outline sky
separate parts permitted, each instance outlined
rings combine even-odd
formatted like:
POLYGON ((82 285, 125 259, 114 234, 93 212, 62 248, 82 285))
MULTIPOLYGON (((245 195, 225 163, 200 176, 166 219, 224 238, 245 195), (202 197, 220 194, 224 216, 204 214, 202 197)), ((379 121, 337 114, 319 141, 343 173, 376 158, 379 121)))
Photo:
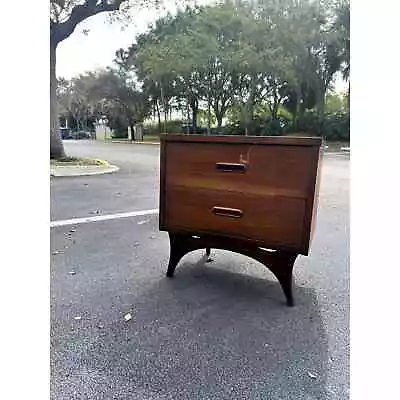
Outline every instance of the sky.
POLYGON ((123 28, 121 24, 117 23, 110 24, 106 14, 100 14, 92 17, 78 25, 72 35, 59 44, 57 51, 57 76, 69 79, 74 76, 87 71, 105 67, 110 65, 115 56, 116 49, 125 48, 132 44, 136 35, 146 30, 147 25, 157 19, 152 12, 140 11, 136 19, 135 23, 123 28), (87 35, 83 34, 84 29, 89 31, 87 35))
MULTIPOLYGON (((116 23, 110 24, 106 14, 99 14, 90 18, 78 25, 72 35, 59 44, 57 51, 57 76, 69 79, 81 73, 112 65, 116 50, 120 48, 126 48, 134 42, 135 36, 145 31, 150 23, 154 22, 164 11, 157 12, 148 10, 140 10, 135 15, 134 22, 123 28, 122 24, 116 23), (86 36, 83 30, 88 30, 86 36)), ((340 78, 335 80, 335 89, 341 92, 346 90, 347 84, 340 78)), ((209 3, 211 0, 203 0, 198 3, 209 3)), ((168 9, 173 10, 174 6, 169 5, 168 9)))

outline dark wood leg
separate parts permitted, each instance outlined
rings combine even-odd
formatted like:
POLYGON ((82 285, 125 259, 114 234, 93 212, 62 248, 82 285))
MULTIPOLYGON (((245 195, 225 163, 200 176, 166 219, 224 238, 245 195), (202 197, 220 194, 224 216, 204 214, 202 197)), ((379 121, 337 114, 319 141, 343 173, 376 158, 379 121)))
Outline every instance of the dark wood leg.
POLYGON ((207 247, 206 250, 206 258, 207 256, 206 261, 208 263, 213 261, 213 260, 210 255, 211 253, 211 248, 207 247))
POLYGON ((170 255, 168 267, 167 272, 167 277, 173 277, 175 269, 181 258, 187 253, 191 250, 187 246, 185 238, 180 235, 176 235, 172 233, 169 233, 170 245, 170 255))
POLYGON ((253 243, 242 240, 210 235, 196 236, 185 234, 176 234, 169 232, 170 244, 170 256, 167 274, 168 277, 172 277, 176 267, 182 257, 186 254, 194 250, 205 248, 208 261, 212 261, 209 257, 211 248, 217 248, 231 251, 248 256, 264 264, 275 276, 278 280, 281 286, 286 298, 288 306, 293 307, 294 303, 292 291, 292 274, 295 261, 297 257, 296 253, 277 251, 268 251, 259 247, 253 243))
POLYGON ((287 304, 289 307, 293 307, 294 303, 292 291, 292 278, 294 263, 298 254, 292 253, 274 252, 271 261, 266 265, 275 276, 278 280, 281 286, 287 300, 287 304))

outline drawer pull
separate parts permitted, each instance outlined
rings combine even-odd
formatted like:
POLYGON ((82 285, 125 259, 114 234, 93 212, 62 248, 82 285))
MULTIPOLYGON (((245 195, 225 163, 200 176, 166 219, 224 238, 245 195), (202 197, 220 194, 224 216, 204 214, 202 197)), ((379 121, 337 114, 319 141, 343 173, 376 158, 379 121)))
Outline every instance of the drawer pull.
POLYGON ((219 207, 213 207, 213 213, 217 215, 234 218, 241 218, 243 214, 242 210, 229 208, 219 207))
POLYGON ((227 163, 220 162, 216 163, 216 168, 218 171, 227 172, 234 172, 245 173, 247 168, 248 167, 244 164, 240 163, 227 163))

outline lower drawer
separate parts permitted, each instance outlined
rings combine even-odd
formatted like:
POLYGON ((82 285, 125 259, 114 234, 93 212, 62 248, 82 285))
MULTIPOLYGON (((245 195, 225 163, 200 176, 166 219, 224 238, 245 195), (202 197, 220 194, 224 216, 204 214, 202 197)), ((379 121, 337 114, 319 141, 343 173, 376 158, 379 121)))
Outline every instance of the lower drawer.
POLYGON ((306 203, 306 199, 275 196, 257 196, 244 193, 234 196, 229 192, 218 190, 189 190, 183 187, 169 187, 166 192, 165 205, 165 216, 164 225, 166 230, 173 231, 181 231, 220 234, 241 238, 254 240, 266 247, 287 249, 300 251, 303 247, 303 229, 306 203))

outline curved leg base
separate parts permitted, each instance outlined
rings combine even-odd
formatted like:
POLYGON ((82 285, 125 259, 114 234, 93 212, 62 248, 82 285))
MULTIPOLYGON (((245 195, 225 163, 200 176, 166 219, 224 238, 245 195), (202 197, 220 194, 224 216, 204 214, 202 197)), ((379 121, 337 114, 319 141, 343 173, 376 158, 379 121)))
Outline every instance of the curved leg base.
POLYGON ((294 263, 297 257, 297 253, 278 251, 269 251, 261 248, 253 243, 242 240, 228 238, 219 236, 209 235, 196 236, 187 234, 177 234, 169 232, 170 244, 170 257, 167 272, 167 277, 173 277, 176 266, 184 255, 192 251, 204 248, 206 249, 207 261, 211 261, 210 252, 210 248, 217 248, 231 251, 245 255, 254 259, 265 265, 275 276, 278 280, 281 286, 286 298, 288 306, 293 307, 294 303, 292 291, 292 274, 294 263))

